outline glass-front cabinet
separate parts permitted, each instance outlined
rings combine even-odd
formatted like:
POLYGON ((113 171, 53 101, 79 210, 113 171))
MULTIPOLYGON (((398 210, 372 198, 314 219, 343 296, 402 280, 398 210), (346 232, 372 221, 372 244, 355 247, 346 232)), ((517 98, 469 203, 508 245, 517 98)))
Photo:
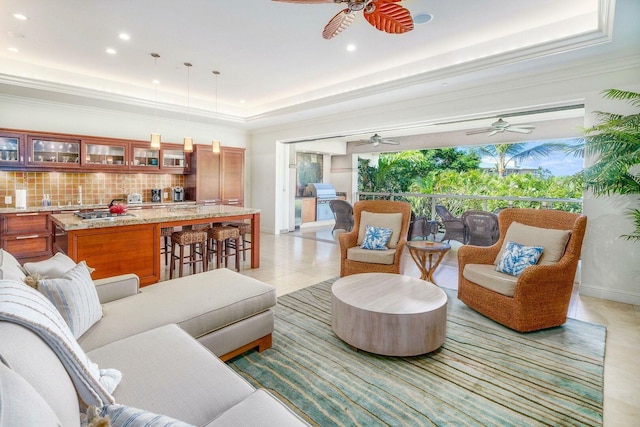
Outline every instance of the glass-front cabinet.
POLYGON ((4 166, 20 166, 24 164, 24 159, 22 139, 19 135, 7 134, 0 134, 0 163, 4 166))
POLYGON ((128 146, 127 144, 88 142, 84 144, 84 165, 93 165, 102 167, 125 168, 128 164, 127 150, 128 146))
POLYGON ((178 145, 163 145, 161 154, 162 160, 161 167, 164 169, 184 169, 186 166, 186 158, 182 146, 178 145))
POLYGON ((148 169, 159 169, 160 161, 160 150, 154 149, 149 148, 148 144, 144 145, 133 145, 133 143, 131 147, 132 151, 132 161, 130 166, 133 168, 148 169))
POLYGON ((42 138, 31 135, 28 139, 28 146, 27 165, 36 165, 42 167, 58 167, 73 168, 80 167, 80 140, 49 138, 42 138))

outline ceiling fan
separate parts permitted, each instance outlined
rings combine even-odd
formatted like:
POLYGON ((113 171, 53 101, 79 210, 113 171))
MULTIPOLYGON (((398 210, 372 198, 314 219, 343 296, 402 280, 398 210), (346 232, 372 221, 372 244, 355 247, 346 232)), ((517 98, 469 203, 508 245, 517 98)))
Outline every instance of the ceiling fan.
POLYGON ((381 136, 376 133, 368 139, 364 140, 360 140, 356 145, 361 145, 372 144, 373 146, 377 146, 381 144, 395 145, 399 145, 399 142, 397 141, 381 137, 381 136))
POLYGON ((489 132, 487 136, 490 136, 507 131, 508 132, 514 132, 518 133, 527 134, 531 133, 535 127, 535 126, 528 124, 516 125, 512 125, 500 118, 497 122, 492 123, 489 127, 473 130, 466 132, 467 135, 471 135, 489 132))
POLYGON ((323 38, 330 39, 336 36, 349 27, 355 18, 355 12, 362 10, 365 18, 369 23, 377 29, 384 32, 398 34, 407 32, 412 30, 414 26, 412 17, 408 9, 403 7, 398 4, 401 0, 272 0, 281 2, 314 4, 317 3, 347 3, 347 8, 341 11, 332 18, 325 27, 323 31, 323 38))

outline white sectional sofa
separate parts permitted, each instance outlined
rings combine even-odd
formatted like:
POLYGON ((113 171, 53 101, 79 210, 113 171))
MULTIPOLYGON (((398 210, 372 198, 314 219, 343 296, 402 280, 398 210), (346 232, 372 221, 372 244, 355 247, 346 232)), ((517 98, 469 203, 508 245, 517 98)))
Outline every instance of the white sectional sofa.
MULTIPOLYGON (((102 308, 102 317, 72 342, 79 344, 80 352, 101 369, 115 369, 122 374, 120 382, 111 393, 112 401, 103 403, 103 414, 125 414, 112 420, 116 426, 133 413, 130 419, 147 420, 154 414, 162 415, 153 425, 164 425, 167 416, 186 425, 211 426, 298 426, 307 424, 267 391, 256 389, 238 375, 213 353, 228 358, 256 346, 262 350, 270 346, 276 290, 271 286, 226 269, 220 269, 164 282, 138 289, 137 278, 131 275, 99 280, 95 284, 102 308)), ((0 427, 42 425, 78 426, 87 406, 77 382, 64 363, 64 358, 48 344, 42 334, 4 315, 11 303, 25 295, 41 304, 42 294, 22 283, 24 271, 10 254, 0 251, 0 427)), ((67 334, 73 334, 60 317, 67 334)), ((60 312, 49 306, 56 316, 60 312)))

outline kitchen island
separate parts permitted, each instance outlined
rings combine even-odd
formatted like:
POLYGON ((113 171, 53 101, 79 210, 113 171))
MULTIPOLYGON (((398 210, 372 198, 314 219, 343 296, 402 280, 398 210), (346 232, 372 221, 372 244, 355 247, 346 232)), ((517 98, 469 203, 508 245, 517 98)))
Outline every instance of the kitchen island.
POLYGON ((260 267, 260 210, 256 209, 225 205, 199 206, 179 206, 160 209, 139 210, 124 216, 95 219, 83 219, 73 214, 53 214, 51 218, 55 229, 53 240, 53 252, 63 252, 77 262, 85 260, 89 266, 96 269, 92 276, 95 279, 133 272, 139 276, 141 287, 160 281, 161 270, 161 228, 220 222, 243 221, 247 219, 251 220, 251 268, 260 267))

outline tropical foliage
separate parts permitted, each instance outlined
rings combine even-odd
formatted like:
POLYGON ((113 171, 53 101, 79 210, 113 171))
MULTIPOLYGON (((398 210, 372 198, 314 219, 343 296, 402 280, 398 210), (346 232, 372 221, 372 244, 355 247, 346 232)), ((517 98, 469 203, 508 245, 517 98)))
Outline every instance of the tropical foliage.
MULTIPOLYGON (((626 195, 635 194, 640 194, 640 113, 625 115, 606 112, 597 112, 596 116, 602 123, 585 130, 585 142, 584 151, 587 156, 592 156, 596 158, 595 163, 584 170, 585 186, 598 196, 616 194, 626 195)), ((640 108, 640 93, 611 89, 604 92, 604 97, 609 99, 626 101, 635 107, 640 108)), ((632 240, 640 240, 640 209, 631 209, 628 213, 635 225, 635 230, 631 235, 623 236, 632 240)))

